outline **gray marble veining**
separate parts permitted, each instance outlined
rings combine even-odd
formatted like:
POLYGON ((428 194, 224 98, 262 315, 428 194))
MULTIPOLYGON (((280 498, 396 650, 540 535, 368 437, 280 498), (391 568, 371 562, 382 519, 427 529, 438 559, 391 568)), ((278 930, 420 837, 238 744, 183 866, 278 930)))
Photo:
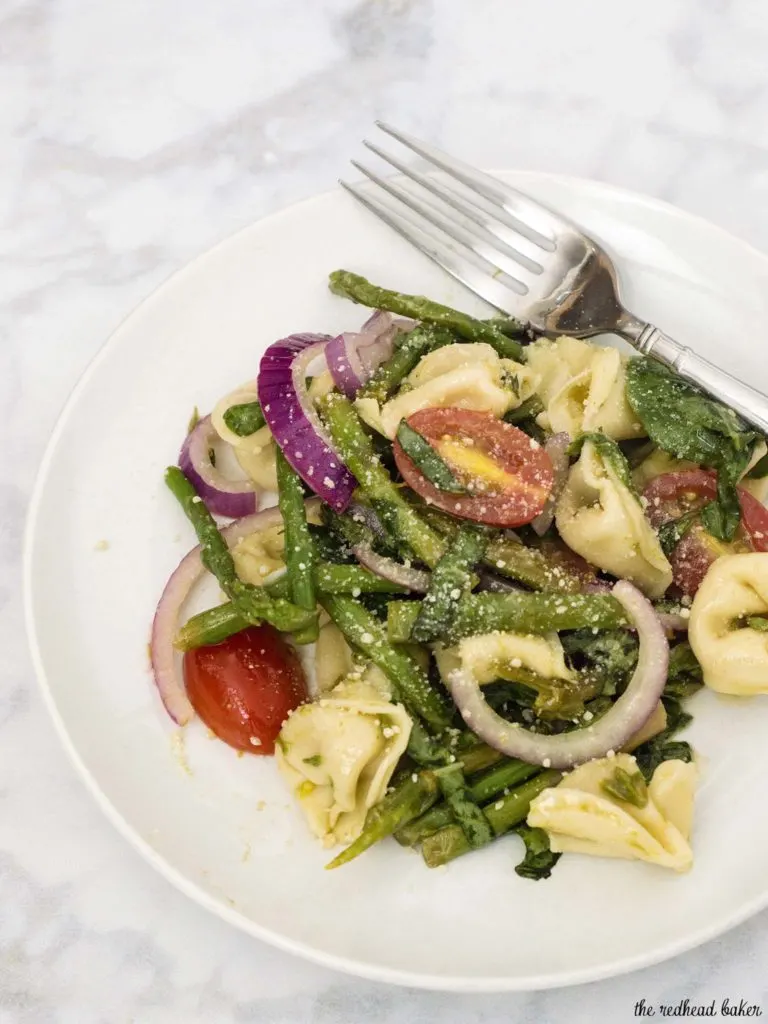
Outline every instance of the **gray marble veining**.
POLYGON ((574 990, 515 996, 460 997, 393 989, 345 978, 265 947, 199 910, 149 869, 104 820, 68 764, 41 703, 25 646, 19 596, 22 522, 33 476, 58 410, 82 369, 120 319, 169 274, 215 241, 268 212, 334 184, 375 117, 384 117, 488 166, 520 166, 587 176, 645 191, 695 211, 768 250, 768 7, 763 0, 650 0, 634 5, 609 0, 278 0, 112 0, 0 0, 0 430, 4 469, 0 486, 0 1024, 181 1024, 243 1022, 342 1024, 549 1022, 630 1021, 637 1002, 749 1000, 767 1006, 768 917, 764 914, 703 948, 654 969, 574 990))

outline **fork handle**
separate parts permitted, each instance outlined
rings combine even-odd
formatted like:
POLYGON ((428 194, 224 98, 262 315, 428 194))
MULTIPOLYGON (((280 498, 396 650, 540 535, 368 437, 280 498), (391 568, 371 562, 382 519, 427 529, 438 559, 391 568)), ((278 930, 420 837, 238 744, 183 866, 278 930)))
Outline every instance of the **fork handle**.
POLYGON ((768 396, 749 386, 695 353, 688 347, 680 344, 652 324, 640 321, 630 315, 621 325, 620 334, 642 354, 652 356, 673 369, 682 377, 733 409, 747 421, 764 434, 768 435, 768 396))

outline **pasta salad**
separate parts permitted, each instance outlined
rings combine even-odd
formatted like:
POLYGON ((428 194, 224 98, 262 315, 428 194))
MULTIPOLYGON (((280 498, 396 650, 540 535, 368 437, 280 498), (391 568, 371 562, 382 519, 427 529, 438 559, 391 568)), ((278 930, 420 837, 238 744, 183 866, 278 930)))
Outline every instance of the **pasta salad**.
POLYGON ((679 872, 689 869, 698 759, 680 733, 691 720, 687 702, 702 687, 744 696, 768 692, 768 461, 764 440, 734 414, 656 362, 578 339, 538 337, 512 318, 478 319, 425 298, 380 288, 345 270, 330 274, 331 290, 374 311, 358 331, 334 336, 302 332, 272 343, 261 360, 257 375, 190 423, 177 465, 168 468, 165 480, 199 539, 167 582, 153 621, 151 652, 156 687, 171 718, 183 727, 197 717, 230 747, 273 757, 312 834, 326 847, 342 846, 328 866, 342 866, 388 836, 418 850, 433 868, 514 832, 526 844, 518 875, 546 879, 563 853, 638 859, 679 872), (189 618, 184 602, 206 572, 218 580, 223 602, 189 618))

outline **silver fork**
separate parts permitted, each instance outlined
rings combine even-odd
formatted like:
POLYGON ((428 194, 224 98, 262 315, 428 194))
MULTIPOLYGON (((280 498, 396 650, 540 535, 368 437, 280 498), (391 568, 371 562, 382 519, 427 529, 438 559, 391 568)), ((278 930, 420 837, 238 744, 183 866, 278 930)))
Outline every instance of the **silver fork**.
POLYGON ((377 120, 377 126, 460 184, 459 189, 439 177, 419 173, 368 140, 363 143, 374 153, 438 200, 437 204, 353 160, 353 165, 383 190, 384 195, 340 181, 355 198, 459 281, 499 310, 529 323, 535 330, 549 336, 569 335, 584 338, 604 333, 616 333, 643 354, 652 356, 730 407, 764 433, 768 435, 768 397, 683 346, 654 326, 629 312, 621 303, 615 268, 608 254, 575 224, 520 191, 411 136, 377 120))

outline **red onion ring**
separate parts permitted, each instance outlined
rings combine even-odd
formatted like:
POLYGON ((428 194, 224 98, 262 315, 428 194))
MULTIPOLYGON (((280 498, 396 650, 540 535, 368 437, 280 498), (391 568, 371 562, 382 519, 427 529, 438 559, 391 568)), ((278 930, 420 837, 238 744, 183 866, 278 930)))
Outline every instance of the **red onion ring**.
MULTIPOLYGON (((173 643, 178 627, 180 611, 195 584, 205 571, 200 556, 200 549, 198 545, 187 553, 168 579, 158 603, 152 625, 150 644, 150 657, 155 682, 163 704, 171 718, 179 725, 184 726, 196 716, 187 695, 173 643)), ((230 549, 242 538, 254 533, 281 524, 282 520, 278 506, 243 517, 225 527, 221 532, 230 549)), ((311 501, 306 503, 308 510, 317 502, 311 501)))
POLYGON ((306 381, 308 364, 324 352, 328 340, 327 336, 312 334, 296 334, 276 342, 269 347, 262 358, 257 383, 258 396, 267 424, 289 463, 311 489, 338 513, 347 508, 357 484, 335 451, 321 423, 307 392, 306 381))
POLYGON ((361 543, 350 548, 361 564, 384 579, 402 586, 414 592, 426 593, 431 579, 431 573, 408 567, 389 558, 378 554, 367 543, 361 543))
POLYGON ((561 432, 551 436, 544 445, 544 451, 549 455, 553 468, 553 484, 543 509, 531 522, 531 526, 538 536, 543 536, 551 526, 554 518, 556 505, 566 481, 569 468, 568 448, 570 444, 570 436, 565 432, 561 432))
POLYGON ((257 486, 251 481, 246 479, 232 480, 224 477, 211 461, 209 452, 218 437, 209 415, 200 420, 187 436, 181 449, 178 465, 193 484, 211 512, 217 515, 235 518, 253 514, 258 508, 257 486))
POLYGON ((469 670, 463 666, 448 675, 447 684, 467 726, 477 735, 496 750, 529 763, 564 770, 621 749, 652 715, 664 689, 668 669, 669 649, 664 630, 651 604, 640 591, 627 581, 619 581, 611 591, 633 622, 639 637, 639 655, 635 671, 624 693, 606 713, 593 724, 567 733, 547 736, 534 734, 518 724, 505 721, 487 704, 479 684, 469 670))
POLYGON ((370 378, 376 370, 393 352, 395 338, 400 331, 411 329, 412 323, 394 318, 390 313, 378 310, 368 319, 359 332, 346 332, 330 340, 326 348, 327 364, 337 388, 349 398, 353 398, 357 392, 370 378))

